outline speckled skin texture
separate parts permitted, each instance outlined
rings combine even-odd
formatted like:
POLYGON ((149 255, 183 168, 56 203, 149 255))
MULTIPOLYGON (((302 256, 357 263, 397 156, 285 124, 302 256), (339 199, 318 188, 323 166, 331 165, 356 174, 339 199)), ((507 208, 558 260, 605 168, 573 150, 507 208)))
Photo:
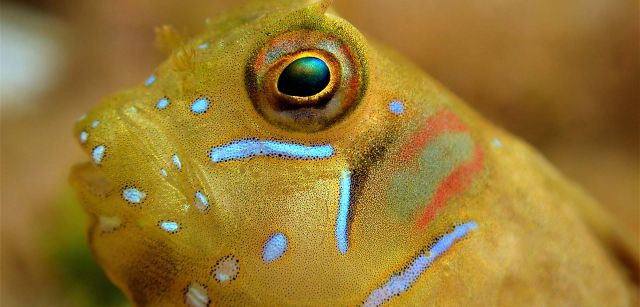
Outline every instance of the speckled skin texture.
MULTIPOLYGON (((75 135, 88 134, 83 146, 93 161, 74 167, 72 180, 92 221, 88 238, 98 261, 113 281, 139 306, 311 305, 328 306, 370 305, 372 293, 395 276, 402 275, 420 252, 427 256, 459 224, 474 222, 477 227, 460 237, 397 294, 380 299, 392 305, 506 305, 625 306, 635 303, 633 277, 638 259, 632 245, 591 198, 570 183, 531 148, 487 122, 432 79, 395 54, 371 43, 346 21, 325 10, 324 3, 283 1, 258 1, 209 21, 208 31, 174 48, 168 60, 153 73, 153 78, 128 91, 109 97, 76 125, 75 135), (270 70, 301 50, 308 51, 317 46, 332 62, 327 64, 338 77, 325 105, 303 114, 274 109, 270 70), (262 146, 250 155, 215 161, 211 152, 245 139, 262 146), (304 146, 306 151, 321 145, 331 147, 330 155, 308 157, 265 148, 264 141, 304 146), (392 102, 401 103, 401 110, 391 107, 392 102), (340 238, 348 239, 341 250, 340 238)), ((167 29, 159 38, 164 43, 179 42, 167 29)))

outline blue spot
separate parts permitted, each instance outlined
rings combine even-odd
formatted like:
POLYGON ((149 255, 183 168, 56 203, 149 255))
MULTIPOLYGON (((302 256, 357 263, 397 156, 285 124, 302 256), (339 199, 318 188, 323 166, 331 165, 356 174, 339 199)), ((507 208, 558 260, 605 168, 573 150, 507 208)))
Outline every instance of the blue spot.
POLYGON ((145 86, 148 87, 152 85, 156 80, 156 76, 152 74, 152 75, 148 77, 148 78, 145 82, 145 86))
POLYGON ((157 101, 156 107, 157 109, 162 110, 168 107, 170 103, 170 100, 166 97, 164 97, 157 101))
POLYGON ((333 146, 329 145, 305 146, 307 145, 274 141, 262 141, 254 139, 243 139, 220 146, 211 148, 210 159, 215 163, 233 160, 237 160, 257 156, 275 156, 286 159, 320 159, 332 157, 335 152, 333 146))
POLYGON ((96 146, 92 151, 92 157, 95 163, 99 165, 100 164, 101 164, 106 148, 104 145, 98 145, 100 146, 96 146))
POLYGON ((91 123, 91 127, 94 128, 98 127, 100 123, 100 121, 96 120, 95 120, 91 123))
POLYGON ((404 111, 404 106, 402 102, 397 100, 395 100, 389 103, 389 110, 396 115, 399 115, 403 113, 404 111))
POLYGON ((209 106, 209 100, 206 98, 198 98, 192 103, 191 107, 191 111, 196 114, 201 114, 205 113, 208 110, 209 106))
POLYGON ((79 135, 80 142, 83 144, 87 142, 89 134, 85 131, 81 131, 79 135))
POLYGON ((160 172, 162 176, 167 177, 168 175, 167 171, 165 169, 161 169, 160 172))
POLYGON ((337 247, 341 254, 346 254, 348 247, 348 238, 347 234, 348 230, 348 218, 350 205, 351 189, 351 176, 349 170, 344 170, 341 175, 340 188, 340 193, 338 215, 337 215, 335 232, 337 247))
POLYGON ((500 139, 496 138, 495 137, 492 141, 492 143, 493 147, 498 149, 503 147, 503 145, 500 139))
POLYGON ((285 235, 279 232, 272 235, 266 242, 263 248, 262 258, 265 263, 270 263, 280 258, 286 252, 287 248, 287 239, 285 235))
POLYGON ((182 170, 182 165, 180 160, 178 156, 176 155, 178 154, 174 154, 172 157, 173 164, 180 170, 182 170))
POLYGON ((199 210, 203 212, 207 210, 209 205, 208 201, 206 197, 202 192, 198 191, 195 194, 195 207, 199 209, 199 210))
POLYGON ((163 221, 160 223, 160 227, 164 230, 170 233, 175 233, 179 230, 180 226, 177 222, 171 221, 163 221))
POLYGON ((385 284, 373 291, 364 302, 363 306, 379 306, 410 288, 431 264, 438 257, 452 246, 456 241, 461 239, 467 235, 469 231, 477 229, 477 224, 473 221, 458 226, 450 233, 447 234, 436 242, 427 253, 423 251, 409 264, 405 266, 403 271, 392 275, 385 284))
POLYGON ((205 43, 200 44, 198 47, 200 49, 207 49, 209 46, 209 44, 205 42, 205 43))
POLYGON ((136 204, 140 203, 146 196, 147 195, 143 192, 134 187, 130 187, 123 190, 122 195, 125 200, 131 203, 136 204))

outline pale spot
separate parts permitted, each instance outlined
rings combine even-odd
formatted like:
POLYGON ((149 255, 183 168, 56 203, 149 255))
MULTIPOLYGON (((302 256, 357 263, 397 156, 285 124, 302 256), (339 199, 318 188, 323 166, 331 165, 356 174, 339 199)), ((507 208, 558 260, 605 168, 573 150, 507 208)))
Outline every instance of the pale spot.
POLYGON ((97 128, 99 126, 100 122, 101 121, 95 120, 91 123, 91 127, 93 128, 97 128))
POLYGON ((145 86, 148 87, 152 85, 156 80, 156 76, 154 75, 149 76, 148 78, 145 82, 145 86))
POLYGON ((79 135, 79 139, 82 144, 85 144, 87 142, 89 134, 85 131, 81 131, 79 135))
POLYGON ((283 256, 287 249, 288 242, 286 237, 283 233, 277 232, 270 237, 264 244, 262 258, 265 263, 270 263, 278 259, 283 256))
POLYGON ((136 204, 140 203, 146 196, 147 195, 143 192, 134 187, 130 187, 123 190, 122 195, 125 200, 131 203, 136 204))
POLYGON ((498 149, 503 147, 503 144, 500 139, 496 138, 494 138, 491 143, 493 147, 498 149))
POLYGON ((185 296, 185 302, 187 306, 194 307, 204 307, 209 306, 210 301, 208 295, 207 287, 198 283, 192 283, 187 290, 185 296))
POLYGON ((182 165, 180 160, 177 154, 174 154, 172 157, 173 164, 180 170, 182 170, 182 165))
POLYGON ((92 151, 92 157, 95 164, 100 165, 104 156, 106 149, 107 148, 103 145, 98 145, 100 146, 96 146, 92 151))
POLYGON ((102 232, 109 232, 113 231, 118 228, 122 225, 122 223, 119 217, 115 216, 99 216, 98 219, 98 224, 102 232))
POLYGON ((180 229, 180 225, 176 222, 172 221, 164 221, 160 222, 160 227, 164 230, 170 233, 176 233, 180 229))
POLYGON ((170 105, 170 100, 166 97, 162 97, 164 98, 159 99, 157 103, 156 104, 156 108, 160 110, 162 110, 166 108, 170 105))
POLYGON ((217 262, 213 269, 212 273, 214 277, 218 282, 223 283, 231 281, 236 279, 239 273, 240 268, 239 264, 239 260, 233 255, 229 255, 224 257, 217 262))
POLYGON ((204 113, 208 110, 209 106, 209 100, 206 98, 198 98, 192 103, 191 107, 191 111, 194 113, 199 115, 204 113))
POLYGON ((203 212, 207 210, 209 205, 208 201, 206 197, 202 192, 198 191, 195 194, 195 202, 194 204, 196 208, 203 212))
POLYGON ((167 177, 168 175, 167 171, 165 169, 161 169, 160 172, 162 176, 167 177))
POLYGON ((126 114, 130 115, 138 113, 138 109, 134 106, 129 106, 125 108, 124 111, 126 114))

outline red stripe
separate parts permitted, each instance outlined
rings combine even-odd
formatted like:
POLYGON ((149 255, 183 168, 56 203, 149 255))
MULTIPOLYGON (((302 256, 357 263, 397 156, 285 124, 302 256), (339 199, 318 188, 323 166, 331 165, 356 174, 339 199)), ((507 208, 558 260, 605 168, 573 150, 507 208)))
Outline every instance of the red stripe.
POLYGON ((484 153, 481 147, 476 144, 474 159, 454 170, 443 182, 436 191, 431 201, 426 206, 424 211, 417 221, 417 227, 422 229, 428 225, 439 211, 445 206, 447 201, 454 195, 463 191, 466 187, 470 185, 472 177, 477 173, 482 170, 484 162, 484 153))
POLYGON ((429 118, 421 128, 411 137, 410 141, 401 147, 398 158, 402 162, 406 162, 414 160, 424 147, 436 137, 443 132, 447 131, 454 132, 460 132, 467 131, 466 127, 453 112, 446 110, 441 110, 435 115, 429 118))

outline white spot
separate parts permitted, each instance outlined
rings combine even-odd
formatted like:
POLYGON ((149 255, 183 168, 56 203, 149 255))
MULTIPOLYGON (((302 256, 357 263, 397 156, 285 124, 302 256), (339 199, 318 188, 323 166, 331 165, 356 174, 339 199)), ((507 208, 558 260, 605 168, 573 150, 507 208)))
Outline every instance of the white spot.
POLYGON ((161 169, 160 172, 162 176, 167 177, 168 175, 166 170, 165 169, 161 169))
POLYGON ((180 226, 177 222, 171 221, 163 221, 160 223, 160 227, 164 230, 170 233, 175 233, 179 230, 180 226))
POLYGON ((182 170, 182 165, 180 160, 177 154, 174 154, 172 157, 173 164, 180 170, 182 170))
POLYGON ((494 148, 498 148, 498 149, 503 147, 503 145, 500 139, 496 138, 494 138, 491 143, 492 143, 492 144, 494 148))
POLYGON ((91 127, 94 128, 98 127, 100 123, 100 121, 96 120, 95 120, 91 123, 91 127))
POLYGON ((85 144, 87 142, 89 134, 85 131, 81 131, 79 135, 79 139, 82 144, 85 144))
POLYGON ((204 194, 202 192, 198 191, 195 194, 195 207, 199 209, 199 210, 203 212, 207 210, 208 208, 208 201, 204 194))
POLYGON ((207 49, 209 46, 209 44, 205 42, 205 43, 200 44, 198 47, 200 49, 207 49))
POLYGON ((85 119, 87 116, 86 114, 82 114, 77 120, 77 121, 81 121, 85 119))
POLYGON ((124 199, 131 203, 136 204, 140 203, 146 196, 147 195, 143 192, 134 187, 130 187, 123 190, 122 195, 124 199))
POLYGON ((94 161, 97 165, 100 165, 104 156, 106 149, 107 148, 103 145, 98 145, 100 146, 96 146, 92 151, 92 157, 94 161))
POLYGON ((287 249, 288 242, 286 236, 282 233, 279 232, 272 235, 264 244, 262 258, 265 263, 270 263, 278 259, 283 256, 287 249))
POLYGON ((188 307, 205 307, 209 305, 209 300, 206 287, 198 283, 192 283, 189 287, 185 295, 185 301, 188 307))
POLYGON ((218 261, 215 265, 212 273, 214 277, 218 282, 223 283, 233 280, 238 276, 240 268, 238 259, 232 255, 226 256, 218 261))

